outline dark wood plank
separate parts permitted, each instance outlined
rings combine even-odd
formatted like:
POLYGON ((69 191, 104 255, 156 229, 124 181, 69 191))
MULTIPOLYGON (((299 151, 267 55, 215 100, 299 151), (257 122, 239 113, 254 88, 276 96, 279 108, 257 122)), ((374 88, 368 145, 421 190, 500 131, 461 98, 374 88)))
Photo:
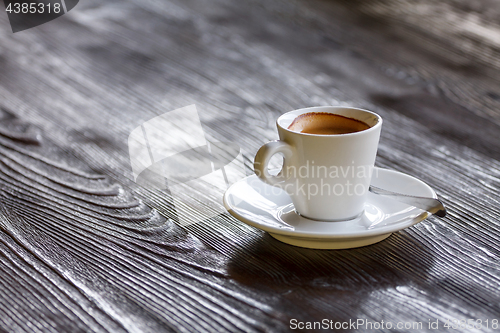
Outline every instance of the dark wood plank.
MULTIPOLYGON (((0 15, 0 105, 2 109, 0 131, 0 330, 22 332, 218 332, 289 331, 291 318, 301 320, 420 322, 429 332, 428 321, 455 319, 489 319, 491 326, 480 331, 492 331, 491 319, 498 319, 499 248, 500 110, 498 5, 490 1, 363 1, 129 1, 84 1, 61 19, 12 35, 5 15, 0 15), (273 119, 285 111, 312 105, 345 104, 371 109, 383 115, 384 125, 377 165, 416 175, 434 187, 450 210, 443 221, 432 217, 377 244, 365 248, 337 251, 317 251, 287 246, 225 214, 217 214, 218 201, 204 208, 214 217, 188 226, 179 224, 170 193, 134 183, 127 147, 128 134, 143 122, 173 109, 196 103, 207 137, 236 143, 242 148, 247 174, 259 145, 277 137, 273 119)), ((183 199, 204 198, 208 193, 194 189, 183 199)))

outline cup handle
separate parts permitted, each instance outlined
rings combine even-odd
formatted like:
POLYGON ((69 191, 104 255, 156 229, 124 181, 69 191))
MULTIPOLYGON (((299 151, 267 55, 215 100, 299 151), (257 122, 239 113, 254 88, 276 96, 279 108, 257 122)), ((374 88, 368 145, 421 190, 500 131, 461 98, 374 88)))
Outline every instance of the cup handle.
POLYGON ((257 153, 254 160, 254 170, 256 174, 261 180, 270 185, 279 187, 281 188, 289 182, 289 178, 286 174, 287 166, 293 155, 293 147, 283 141, 276 140, 267 143, 260 148, 257 153), (271 158, 278 153, 282 153, 284 157, 283 167, 279 174, 275 176, 271 175, 268 170, 268 165, 271 158))

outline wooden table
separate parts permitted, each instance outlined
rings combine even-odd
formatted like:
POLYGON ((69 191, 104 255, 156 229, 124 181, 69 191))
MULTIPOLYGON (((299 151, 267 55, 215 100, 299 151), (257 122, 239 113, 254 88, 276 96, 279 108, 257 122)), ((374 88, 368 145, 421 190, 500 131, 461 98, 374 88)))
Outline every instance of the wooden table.
MULTIPOLYGON (((382 331, 459 331, 496 332, 500 329, 500 204, 500 9, 499 2, 454 0, 305 1, 153 0, 106 1, 82 0, 73 10, 48 24, 13 34, 6 14, 0 14, 0 320, 0 331, 11 332, 288 332, 327 320, 328 325, 344 325, 344 331, 356 330, 343 324, 363 320, 357 331, 382 331), (153 117, 196 103, 206 137, 240 146, 246 173, 250 176, 254 154, 262 144, 277 137, 274 120, 285 111, 316 105, 345 105, 371 109, 384 117, 384 124, 376 165, 414 175, 432 186, 448 207, 446 219, 429 218, 374 245, 348 250, 314 250, 288 246, 218 210, 220 200, 204 208, 213 216, 194 223, 180 223, 171 192, 134 183, 127 142, 130 132, 153 117)), ((205 197, 203 191, 193 190, 185 194, 192 199, 205 197)))

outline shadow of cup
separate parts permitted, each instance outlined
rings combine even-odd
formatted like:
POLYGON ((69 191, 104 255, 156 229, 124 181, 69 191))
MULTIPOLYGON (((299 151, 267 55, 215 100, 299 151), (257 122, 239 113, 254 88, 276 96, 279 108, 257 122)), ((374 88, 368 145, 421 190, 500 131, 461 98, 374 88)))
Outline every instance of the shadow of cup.
MULTIPOLYGON (((342 322, 356 319, 347 316, 360 313, 373 293, 402 287, 414 283, 415 279, 423 279, 433 262, 433 255, 422 245, 403 232, 398 232, 383 241, 369 246, 346 250, 314 250, 291 246, 275 240, 267 233, 251 247, 245 249, 232 258, 228 264, 228 274, 237 282, 264 294, 274 305, 274 309, 298 320, 321 320, 325 319, 342 322)), ((392 304, 395 312, 398 304, 392 304)))

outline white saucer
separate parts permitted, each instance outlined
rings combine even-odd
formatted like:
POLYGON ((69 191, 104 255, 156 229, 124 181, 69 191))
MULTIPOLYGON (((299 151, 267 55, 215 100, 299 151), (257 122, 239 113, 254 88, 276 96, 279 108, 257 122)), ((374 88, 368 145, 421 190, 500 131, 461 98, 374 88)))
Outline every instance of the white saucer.
MULTIPOLYGON (((418 208, 372 193, 368 193, 365 210, 360 218, 344 222, 326 222, 309 220, 295 213, 294 207, 289 196, 283 191, 276 187, 269 186, 260 180, 253 174, 233 184, 224 194, 224 204, 229 213, 238 219, 247 224, 268 232, 272 237, 285 243, 301 247, 320 249, 342 249, 359 247, 368 245, 381 241, 393 233, 413 225, 425 219, 431 214, 418 208)), ((386 169, 374 168, 372 180, 372 185, 384 189, 405 194, 426 197, 438 198, 433 189, 422 181, 403 173, 386 169)))

